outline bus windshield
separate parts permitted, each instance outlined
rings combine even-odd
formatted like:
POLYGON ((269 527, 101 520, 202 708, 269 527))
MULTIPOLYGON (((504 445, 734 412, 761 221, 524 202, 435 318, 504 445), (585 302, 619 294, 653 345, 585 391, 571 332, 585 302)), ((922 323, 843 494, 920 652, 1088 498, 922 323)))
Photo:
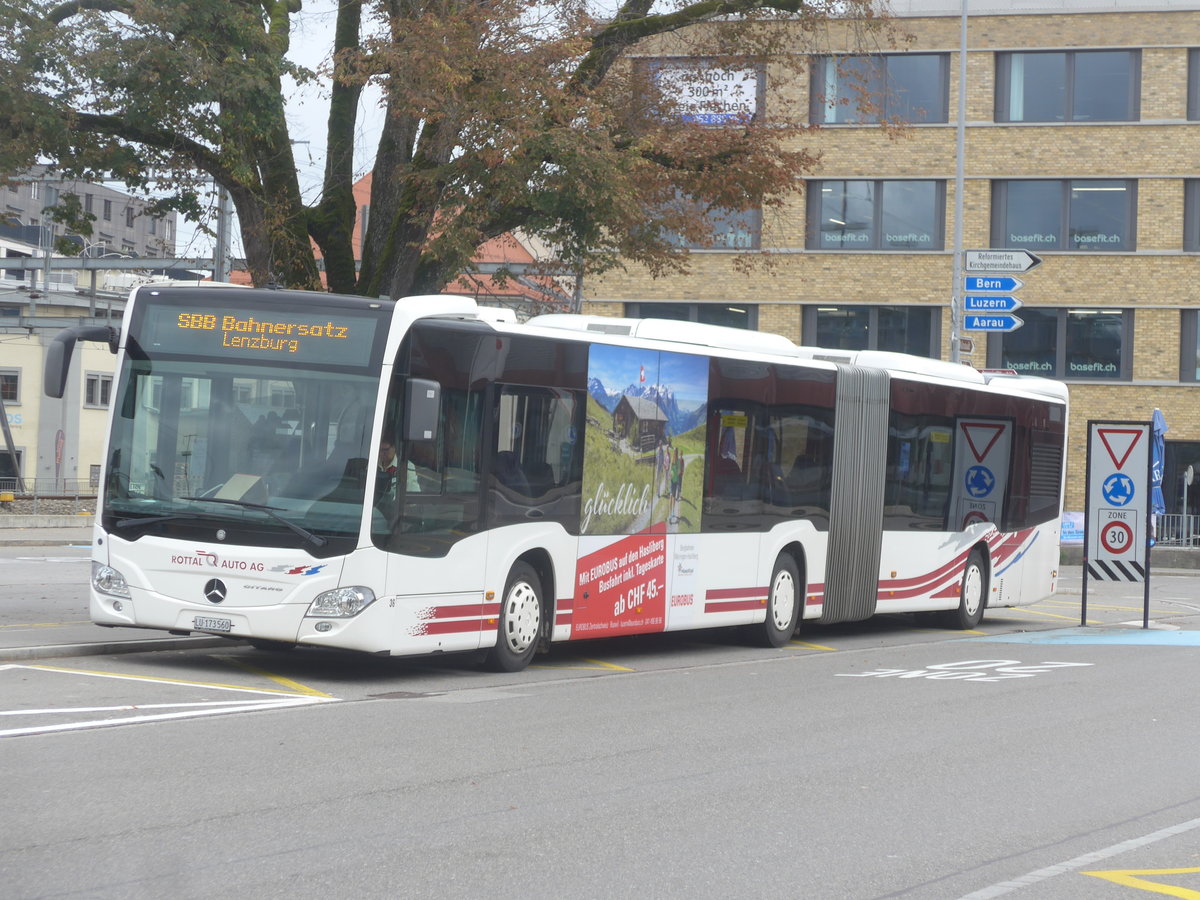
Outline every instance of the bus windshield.
POLYGON ((369 444, 379 381, 377 362, 384 334, 384 310, 343 310, 335 314, 269 308, 233 313, 216 293, 197 298, 152 297, 137 312, 120 372, 105 474, 102 512, 105 527, 128 540, 150 533, 188 539, 217 539, 253 546, 297 546, 321 557, 347 551, 356 541, 362 517, 367 477, 379 454, 369 444))

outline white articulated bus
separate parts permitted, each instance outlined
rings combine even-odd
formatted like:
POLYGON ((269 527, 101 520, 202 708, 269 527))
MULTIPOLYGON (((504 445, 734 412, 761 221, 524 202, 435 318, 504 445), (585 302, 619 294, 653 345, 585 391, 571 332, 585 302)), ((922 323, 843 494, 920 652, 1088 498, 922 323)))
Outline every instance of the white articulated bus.
POLYGON ((398 655, 483 650, 493 668, 516 672, 550 642, 737 625, 768 646, 784 645, 804 618, 825 623, 865 619, 877 613, 939 611, 949 624, 972 629, 986 608, 1033 603, 1055 592, 1068 409, 1064 385, 1036 378, 985 375, 963 366, 896 354, 799 348, 780 336, 672 321, 553 315, 517 324, 511 314, 453 296, 414 297, 395 302, 325 294, 195 286, 136 289, 119 332, 81 326, 61 333, 47 357, 46 391, 61 397, 75 340, 109 340, 119 357, 94 538, 90 614, 97 624, 219 634, 267 646, 312 645, 398 655))

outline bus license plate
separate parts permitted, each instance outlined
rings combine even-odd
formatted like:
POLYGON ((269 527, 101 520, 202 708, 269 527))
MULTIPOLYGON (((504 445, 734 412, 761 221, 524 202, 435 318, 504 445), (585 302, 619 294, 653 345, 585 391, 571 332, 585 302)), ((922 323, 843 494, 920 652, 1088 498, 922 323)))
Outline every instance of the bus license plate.
POLYGON ((198 616, 194 618, 193 627, 198 630, 227 633, 231 631, 232 625, 231 619, 225 618, 206 617, 198 616))

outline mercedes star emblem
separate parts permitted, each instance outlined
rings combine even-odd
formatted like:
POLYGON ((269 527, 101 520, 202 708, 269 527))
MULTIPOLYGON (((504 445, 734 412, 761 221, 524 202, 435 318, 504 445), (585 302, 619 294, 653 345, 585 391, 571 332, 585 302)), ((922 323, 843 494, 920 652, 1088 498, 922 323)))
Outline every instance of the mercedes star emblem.
POLYGON ((204 585, 204 595, 206 599, 215 604, 220 603, 227 597, 227 589, 225 584, 219 579, 211 579, 204 585))

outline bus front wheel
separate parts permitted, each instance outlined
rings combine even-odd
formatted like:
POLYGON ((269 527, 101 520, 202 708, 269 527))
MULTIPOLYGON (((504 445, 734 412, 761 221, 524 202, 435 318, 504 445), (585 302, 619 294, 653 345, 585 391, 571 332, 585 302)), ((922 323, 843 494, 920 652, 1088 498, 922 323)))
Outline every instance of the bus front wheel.
POLYGON ((988 576, 984 554, 978 549, 973 549, 969 555, 963 575, 960 592, 960 602, 958 608, 947 614, 947 625, 965 630, 974 629, 982 621, 986 602, 988 586, 988 576))
POLYGON ((488 653, 485 663, 490 670, 504 672, 517 672, 527 667, 536 651, 541 630, 542 614, 541 587, 537 572, 528 563, 518 562, 511 569, 502 598, 496 643, 488 653))
POLYGON ((775 562, 769 586, 766 620, 756 635, 763 646, 775 648, 782 647, 791 639, 797 628, 803 596, 803 592, 796 563, 790 555, 782 552, 775 562))

